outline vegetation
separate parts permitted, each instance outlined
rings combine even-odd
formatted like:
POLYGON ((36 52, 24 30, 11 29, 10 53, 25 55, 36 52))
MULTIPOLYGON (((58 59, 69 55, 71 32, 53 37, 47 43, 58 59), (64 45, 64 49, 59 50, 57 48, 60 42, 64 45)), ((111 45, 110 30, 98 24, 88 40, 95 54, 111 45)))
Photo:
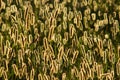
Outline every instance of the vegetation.
POLYGON ((120 24, 120 0, 0 0, 0 80, 120 80, 120 24))

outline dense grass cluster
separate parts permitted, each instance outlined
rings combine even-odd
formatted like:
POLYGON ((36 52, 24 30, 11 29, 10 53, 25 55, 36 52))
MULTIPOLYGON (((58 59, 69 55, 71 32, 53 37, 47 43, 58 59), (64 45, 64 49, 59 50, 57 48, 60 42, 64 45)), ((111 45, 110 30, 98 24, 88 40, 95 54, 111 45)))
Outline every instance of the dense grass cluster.
POLYGON ((120 80, 120 24, 120 0, 0 0, 0 80, 120 80))

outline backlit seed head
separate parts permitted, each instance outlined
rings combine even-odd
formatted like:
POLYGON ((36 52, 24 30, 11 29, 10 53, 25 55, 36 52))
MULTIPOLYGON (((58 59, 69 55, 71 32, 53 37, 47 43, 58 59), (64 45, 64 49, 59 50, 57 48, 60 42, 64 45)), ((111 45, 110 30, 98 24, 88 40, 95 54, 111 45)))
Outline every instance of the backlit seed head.
POLYGON ((72 7, 73 5, 76 9, 77 4, 77 0, 74 0, 72 3, 72 7))
POLYGON ((87 6, 88 3, 87 0, 85 0, 82 2, 84 6, 87 6))
POLYGON ((30 44, 33 42, 33 38, 31 34, 29 36, 29 40, 28 40, 30 44))
POLYGON ((7 60, 8 58, 10 61, 13 56, 12 52, 12 48, 8 48, 6 58, 7 56, 7 60))
POLYGON ((69 8, 65 7, 64 6, 63 10, 64 15, 68 16, 66 15, 67 11, 67 9, 69 8))
POLYGON ((17 8, 16 5, 11 5, 10 9, 11 11, 11 13, 16 13, 17 12, 17 8))
POLYGON ((117 15, 116 12, 113 12, 113 16, 115 19, 117 15))
POLYGON ((14 71, 14 73, 17 77, 19 75, 18 66, 17 68, 16 64, 12 64, 12 67, 14 71))
POLYGON ((118 17, 120 20, 120 10, 118 13, 118 17))
POLYGON ((54 26, 51 26, 49 32, 48 36, 48 40, 51 40, 53 36, 54 30, 54 26))
POLYGON ((18 50, 18 57, 19 63, 23 62, 23 52, 20 48, 20 50, 18 50))
POLYGON ((36 28, 34 28, 34 33, 35 35, 38 34, 38 29, 36 28))
POLYGON ((93 10, 96 12, 98 9, 98 5, 96 1, 94 0, 93 3, 93 7, 94 5, 93 10))
POLYGON ((78 22, 76 16, 74 19, 74 24, 78 24, 76 23, 78 22))
POLYGON ((64 46, 62 46, 60 47, 58 53, 59 51, 58 55, 58 59, 61 59, 64 53, 64 46))
POLYGON ((10 43, 8 39, 6 42, 6 46, 9 47, 10 47, 10 43))
POLYGON ((13 1, 14 0, 7 0, 7 5, 10 6, 13 1))
POLYGON ((2 17, 0 15, 0 26, 2 22, 2 17))
POLYGON ((83 21, 83 23, 86 29, 89 27, 88 22, 87 16, 84 16, 83 21))
POLYGON ((30 80, 34 80, 35 72, 35 71, 33 67, 30 73, 30 80))
POLYGON ((82 20, 83 16, 82 17, 82 12, 80 11, 78 12, 77 13, 77 17, 78 21, 81 20, 82 20))
POLYGON ((61 42, 62 41, 62 37, 61 34, 58 34, 57 37, 58 43, 60 41, 61 42))
POLYGON ((87 7, 88 16, 89 14, 90 16, 91 11, 90 7, 87 7))
POLYGON ((79 76, 79 80, 85 80, 85 77, 83 71, 81 70, 78 75, 79 76))
POLYGON ((43 80, 49 80, 48 76, 45 74, 43 76, 43 80))
POLYGON ((66 30, 67 28, 67 22, 64 21, 62 25, 63 29, 66 30))
POLYGON ((40 32, 43 32, 45 28, 45 24, 43 23, 41 23, 40 26, 40 32))
POLYGON ((43 77, 41 73, 39 73, 38 76, 38 80, 43 80, 43 77))
POLYGON ((93 13, 91 14, 92 20, 96 20, 96 13, 93 13))
POLYGON ((27 67, 26 63, 22 62, 22 73, 26 74, 27 72, 27 67))
POLYGON ((70 11, 68 15, 68 20, 71 21, 74 16, 72 11, 70 11))
POLYGON ((104 19, 107 19, 108 18, 107 13, 104 13, 103 15, 104 19))
POLYGON ((4 71, 3 74, 4 80, 8 80, 8 76, 6 71, 4 71))
POLYGON ((71 24, 69 26, 69 34, 70 38, 72 38, 75 32, 74 26, 75 25, 71 24))
POLYGON ((93 44, 94 45, 91 39, 92 38, 87 38, 87 43, 90 49, 91 47, 92 49, 93 44))
POLYGON ((120 75, 120 58, 119 58, 116 65, 116 71, 117 75, 120 75))
POLYGON ((90 21, 91 20, 91 16, 89 15, 87 15, 87 20, 90 21))
POLYGON ((103 20, 98 20, 98 25, 100 26, 104 26, 104 24, 103 20))
POLYGON ((104 19, 103 22, 104 25, 107 25, 108 23, 108 19, 104 19))
POLYGON ((40 0, 34 0, 35 7, 38 8, 39 8, 40 4, 40 0))
POLYGON ((64 45, 68 42, 67 41, 66 39, 63 39, 63 43, 64 45))
POLYGON ((95 23, 94 22, 95 31, 97 32, 99 29, 99 24, 95 23))
POLYGON ((0 76, 1 78, 5 69, 4 67, 0 67, 0 76))
POLYGON ((88 14, 88 10, 85 10, 84 12, 84 16, 87 16, 88 14))
POLYGON ((81 52, 84 56, 86 54, 85 47, 86 46, 82 45, 80 46, 81 52))
POLYGON ((114 20, 113 27, 114 25, 115 31, 114 31, 116 35, 119 31, 119 26, 118 28, 119 24, 119 21, 118 20, 114 20))
POLYGON ((30 16, 31 18, 30 23, 31 21, 31 25, 34 25, 35 23, 35 16, 33 12, 30 16))
POLYGON ((26 73, 25 76, 26 80, 30 80, 29 77, 28 73, 26 73))
POLYGON ((112 46, 112 42, 110 38, 108 41, 108 47, 109 51, 112 51, 113 50, 112 46))
POLYGON ((77 25, 77 28, 81 30, 82 32, 83 30, 83 24, 80 20, 77 25))
POLYGON ((105 34, 105 38, 108 39, 109 37, 109 35, 107 34, 105 34))
POLYGON ((117 48, 117 56, 120 57, 120 45, 118 45, 117 48))
POLYGON ((52 18, 52 24, 55 28, 57 24, 57 20, 54 18, 52 18))
POLYGON ((60 24, 59 26, 58 24, 57 31, 58 32, 60 33, 62 30, 62 25, 60 24))
POLYGON ((22 68, 20 68, 19 71, 19 76, 18 74, 20 80, 23 76, 22 68))
POLYGON ((114 53, 110 56, 112 56, 112 60, 111 61, 113 65, 115 62, 115 53, 114 53))
POLYGON ((3 8, 4 10, 6 6, 6 3, 5 2, 1 0, 0 2, 1 6, 0 7, 0 12, 3 8))
POLYGON ((52 46, 50 44, 49 46, 49 50, 52 51, 50 52, 54 54, 54 51, 52 46))
POLYGON ((92 4, 92 0, 88 0, 88 5, 91 5, 92 4))
POLYGON ((66 80, 66 73, 63 73, 62 76, 62 80, 66 80))
POLYGON ((46 37, 44 37, 43 40, 43 44, 45 49, 48 49, 48 41, 46 37))
POLYGON ((102 15, 101 11, 99 10, 97 14, 99 17, 102 15))
POLYGON ((111 14, 107 17, 109 18, 109 24, 112 24, 114 20, 111 14))
POLYGON ((73 65, 75 63, 79 53, 79 51, 75 51, 73 54, 72 63, 73 65))
POLYGON ((6 24, 2 24, 2 31, 5 31, 7 29, 7 25, 6 24))

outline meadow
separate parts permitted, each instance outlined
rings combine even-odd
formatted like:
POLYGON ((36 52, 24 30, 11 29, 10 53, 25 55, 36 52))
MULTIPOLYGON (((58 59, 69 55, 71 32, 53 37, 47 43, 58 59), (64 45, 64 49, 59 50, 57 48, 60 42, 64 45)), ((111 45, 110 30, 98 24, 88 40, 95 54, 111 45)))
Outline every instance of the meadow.
POLYGON ((0 80, 120 80, 120 22, 120 0, 0 0, 0 80))

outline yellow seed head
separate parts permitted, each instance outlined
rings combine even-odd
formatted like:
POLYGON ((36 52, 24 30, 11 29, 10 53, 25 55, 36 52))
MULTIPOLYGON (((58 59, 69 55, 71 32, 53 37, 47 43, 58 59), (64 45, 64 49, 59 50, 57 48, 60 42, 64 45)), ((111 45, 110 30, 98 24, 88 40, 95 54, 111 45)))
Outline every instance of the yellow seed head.
POLYGON ((20 75, 19 74, 18 67, 17 68, 16 64, 12 64, 12 67, 16 76, 20 75))

